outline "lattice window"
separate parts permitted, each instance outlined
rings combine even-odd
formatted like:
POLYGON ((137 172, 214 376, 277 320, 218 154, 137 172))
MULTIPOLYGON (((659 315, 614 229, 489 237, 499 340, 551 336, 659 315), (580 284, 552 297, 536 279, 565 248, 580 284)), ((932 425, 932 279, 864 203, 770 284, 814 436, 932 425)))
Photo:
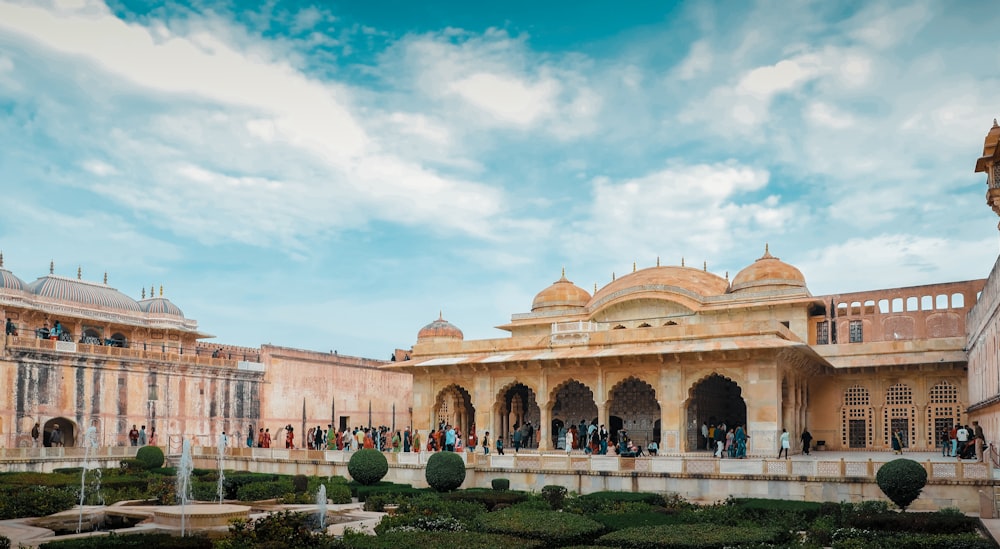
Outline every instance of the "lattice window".
POLYGON ((958 387, 946 381, 942 381, 931 388, 929 392, 929 404, 927 414, 927 441, 928 447, 940 447, 941 430, 949 430, 959 422, 961 406, 958 399, 958 387))
POLYGON ((850 343, 859 343, 863 342, 863 321, 859 320, 852 320, 849 324, 849 339, 850 343))
POLYGON ((931 404, 937 404, 958 403, 958 388, 946 381, 942 381, 934 386, 930 390, 930 396, 929 400, 931 404))
POLYGON ((848 448, 866 448, 872 446, 873 409, 870 405, 870 394, 868 390, 861 386, 856 385, 849 388, 844 392, 842 414, 842 446, 848 448))
POLYGON ((900 431, 902 436, 903 448, 910 446, 910 441, 916 440, 916 408, 913 406, 887 406, 883 412, 883 442, 886 446, 891 447, 891 437, 893 432, 900 431))
POLYGON ((866 406, 870 405, 870 394, 866 388, 859 386, 855 386, 848 388, 844 395, 844 404, 847 406, 866 406))
POLYGON ((912 404, 913 402, 912 390, 908 385, 902 384, 895 384, 887 390, 885 403, 888 405, 895 405, 912 404))
POLYGON ((822 345, 829 344, 829 321, 823 321, 816 324, 816 343, 822 345))

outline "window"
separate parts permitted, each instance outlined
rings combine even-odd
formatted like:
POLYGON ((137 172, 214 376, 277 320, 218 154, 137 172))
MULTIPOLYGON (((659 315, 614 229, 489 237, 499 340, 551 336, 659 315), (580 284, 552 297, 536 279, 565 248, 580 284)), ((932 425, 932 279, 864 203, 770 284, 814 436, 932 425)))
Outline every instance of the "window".
POLYGON ((823 321, 816 324, 816 343, 822 345, 829 344, 829 321, 823 321))
POLYGON ((858 343, 863 342, 863 322, 859 320, 851 320, 849 326, 849 341, 852 343, 858 343))

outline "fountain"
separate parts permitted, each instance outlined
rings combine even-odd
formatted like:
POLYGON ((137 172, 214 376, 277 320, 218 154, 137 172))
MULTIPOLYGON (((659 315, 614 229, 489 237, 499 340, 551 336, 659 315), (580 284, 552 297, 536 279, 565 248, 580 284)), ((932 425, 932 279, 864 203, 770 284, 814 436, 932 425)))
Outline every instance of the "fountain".
POLYGON ((191 501, 192 497, 191 475, 193 470, 193 460, 191 454, 191 448, 189 439, 183 439, 182 453, 177 471, 177 498, 180 502, 180 520, 181 536, 185 536, 185 507, 191 501))
POLYGON ((227 438, 225 432, 222 432, 219 437, 218 444, 218 470, 217 493, 220 505, 224 503, 224 484, 225 478, 223 470, 223 459, 227 443, 227 438))
POLYGON ((81 473, 81 482, 78 523, 76 529, 76 533, 80 533, 82 528, 83 514, 83 508, 85 501, 87 471, 91 469, 95 470, 96 486, 96 493, 100 494, 100 487, 101 473, 99 468, 92 466, 90 459, 92 450, 96 450, 98 444, 96 427, 92 425, 87 430, 84 437, 85 456, 81 473))
POLYGON ((319 530, 324 530, 326 525, 327 503, 327 496, 326 487, 324 484, 320 484, 316 497, 317 511, 317 521, 319 530))

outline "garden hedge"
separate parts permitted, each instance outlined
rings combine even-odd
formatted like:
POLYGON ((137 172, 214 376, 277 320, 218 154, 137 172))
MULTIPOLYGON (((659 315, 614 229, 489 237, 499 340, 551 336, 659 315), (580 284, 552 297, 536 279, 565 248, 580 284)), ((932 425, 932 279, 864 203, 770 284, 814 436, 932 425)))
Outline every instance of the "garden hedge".
POLYGON ((158 446, 143 446, 138 450, 135 458, 144 464, 146 470, 157 469, 163 466, 165 460, 163 451, 158 446))
POLYGON ((347 547, 362 549, 422 549, 448 547, 467 549, 493 549, 500 547, 507 549, 532 549, 544 546, 538 541, 501 535, 471 532, 435 531, 397 531, 375 536, 354 533, 345 535, 344 542, 347 547))
POLYGON ((737 526, 714 523, 710 524, 700 523, 698 524, 680 524, 627 528, 604 535, 598 540, 601 545, 632 549, 648 549, 681 548, 714 549, 748 547, 757 547, 767 544, 780 544, 788 534, 776 530, 762 527, 756 528, 743 525, 737 526))
POLYGON ((559 546, 591 542, 604 531, 604 525, 577 514, 546 510, 538 510, 515 507, 481 515, 475 520, 475 529, 482 532, 520 537, 540 541, 547 546, 559 546))
POLYGON ((428 484, 438 492, 449 492, 458 488, 464 482, 466 475, 465 465, 460 456, 453 452, 437 452, 428 459, 425 470, 425 477, 428 484))
POLYGON ((388 463, 386 457, 379 451, 372 449, 363 449, 353 453, 348 464, 348 472, 355 481, 363 485, 371 485, 380 481, 388 473, 388 463))
POLYGON ((895 459, 881 466, 876 475, 876 482, 885 495, 904 511, 912 502, 918 498, 927 481, 927 473, 923 466, 915 461, 908 459, 895 459))

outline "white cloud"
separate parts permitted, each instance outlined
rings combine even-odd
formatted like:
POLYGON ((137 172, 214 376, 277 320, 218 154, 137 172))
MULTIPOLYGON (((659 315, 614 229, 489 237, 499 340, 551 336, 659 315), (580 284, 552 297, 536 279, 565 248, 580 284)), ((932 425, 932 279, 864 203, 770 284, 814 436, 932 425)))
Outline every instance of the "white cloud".
POLYGON ((854 117, 850 114, 841 110, 834 106, 824 102, 816 101, 807 105, 805 115, 808 120, 817 125, 839 130, 849 128, 855 125, 854 117))
POLYGON ((688 80, 707 73, 711 70, 714 57, 712 52, 710 43, 703 39, 693 43, 687 56, 677 67, 674 72, 677 78, 684 80, 688 80))
POLYGON ((502 122, 524 127, 530 126, 553 111, 555 99, 560 91, 559 83, 551 79, 542 80, 536 83, 529 83, 512 76, 487 73, 477 73, 451 83, 447 88, 466 101, 502 122))
POLYGON ((955 281, 984 277, 989 273, 995 259, 995 254, 982 251, 998 249, 996 239, 960 240, 895 233, 853 238, 821 249, 806 259, 796 263, 805 276, 810 290, 815 294, 822 294, 892 288, 955 281), (970 273, 981 273, 970 277, 970 273))
POLYGON ((737 240, 733 237, 738 233, 745 237, 761 232, 780 233, 793 216, 792 209, 781 204, 776 196, 742 200, 741 195, 752 195, 766 188, 769 180, 769 172, 732 162, 718 164, 674 165, 638 178, 616 181, 603 177, 593 180, 593 195, 588 220, 580 223, 577 246, 592 254, 618 257, 624 252, 632 252, 640 256, 648 256, 669 250, 714 254, 727 249, 737 240))
MULTIPOLYGON (((101 139, 79 136, 104 150, 107 161, 83 160, 84 170, 104 178, 90 188, 109 199, 150 214, 159 226, 207 241, 223 239, 301 249, 300 237, 364 225, 374 218, 444 233, 451 230, 481 238, 493 238, 491 227, 503 225, 507 199, 502 192, 466 178, 442 175, 401 150, 412 135, 444 145, 450 138, 449 130, 432 117, 416 115, 387 133, 371 134, 372 121, 386 118, 380 111, 366 112, 354 104, 355 93, 349 86, 308 76, 281 58, 283 48, 257 40, 213 17, 144 25, 120 20, 100 3, 54 9, 0 2, 0 33, 15 35, 65 56, 51 58, 50 67, 64 66, 83 88, 79 101, 114 88, 125 94, 151 93, 155 105, 138 116, 104 102, 77 109, 80 117, 93 117, 89 133, 106 132, 101 139), (126 115, 134 123, 126 130, 107 126, 107 120, 123 120, 126 115), (85 75, 97 65, 105 76, 96 80, 85 75), (108 112, 89 112, 94 105, 108 112), (100 84, 102 89, 85 89, 100 84)), ((455 157, 451 166, 470 165, 455 157)))

